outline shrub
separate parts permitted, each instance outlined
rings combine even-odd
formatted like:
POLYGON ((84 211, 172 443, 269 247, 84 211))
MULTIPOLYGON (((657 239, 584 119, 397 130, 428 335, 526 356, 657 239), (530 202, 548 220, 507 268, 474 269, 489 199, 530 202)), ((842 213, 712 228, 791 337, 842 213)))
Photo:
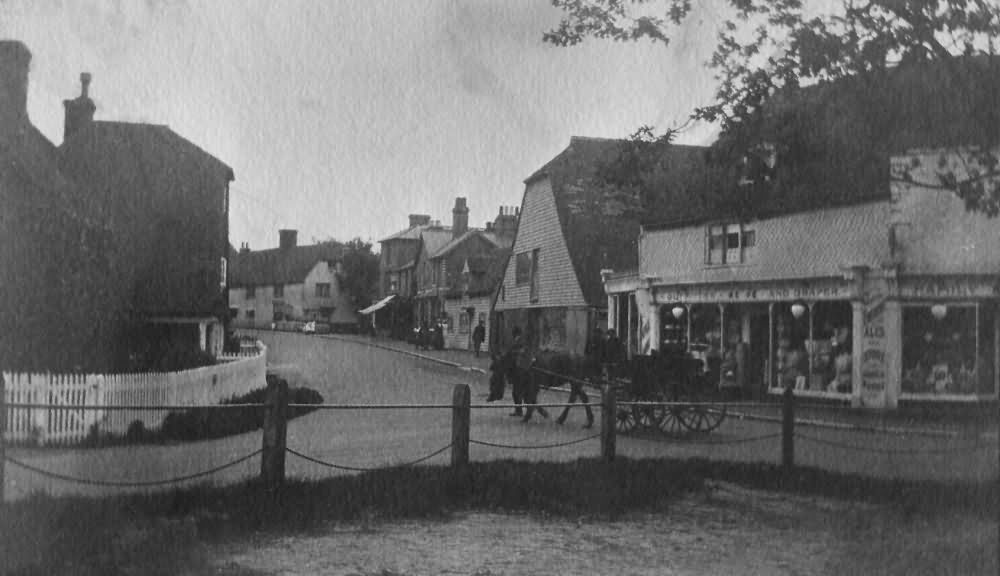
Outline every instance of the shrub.
MULTIPOLYGON (((162 441, 190 441, 222 437, 251 431, 262 427, 264 421, 265 407, 249 407, 248 408, 223 410, 208 408, 199 408, 178 412, 172 412, 166 417, 160 430, 153 436, 162 441)), ((324 398, 318 391, 303 387, 289 389, 289 404, 321 404, 324 398)), ((266 402, 267 388, 260 388, 243 395, 235 396, 220 403, 222 404, 257 404, 266 402)), ((289 408, 288 418, 292 419, 307 414, 315 409, 310 407, 289 408)))

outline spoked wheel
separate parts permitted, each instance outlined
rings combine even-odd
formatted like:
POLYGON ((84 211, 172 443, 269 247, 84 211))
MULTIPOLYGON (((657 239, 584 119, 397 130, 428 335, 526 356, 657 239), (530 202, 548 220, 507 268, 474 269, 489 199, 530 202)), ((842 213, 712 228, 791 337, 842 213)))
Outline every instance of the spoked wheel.
POLYGON ((625 407, 619 407, 615 417, 615 428, 618 433, 628 433, 635 429, 637 422, 634 412, 631 408, 625 407))
POLYGON ((698 406, 691 406, 686 408, 682 417, 680 418, 682 425, 692 432, 701 433, 707 433, 717 428, 722 422, 726 415, 726 406, 710 406, 700 405, 698 406))
POLYGON ((637 426, 644 428, 657 428, 662 415, 662 406, 633 406, 633 411, 637 426))
POLYGON ((662 416, 659 423, 659 428, 662 433, 669 435, 680 435, 687 432, 688 428, 684 423, 684 419, 689 408, 685 406, 668 406, 663 409, 662 416))

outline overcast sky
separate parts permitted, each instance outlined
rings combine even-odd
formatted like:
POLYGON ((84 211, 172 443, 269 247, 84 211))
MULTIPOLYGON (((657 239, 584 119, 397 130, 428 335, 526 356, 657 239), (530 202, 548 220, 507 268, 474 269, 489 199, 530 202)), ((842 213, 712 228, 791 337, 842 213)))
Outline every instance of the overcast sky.
MULTIPOLYGON (((694 106, 708 102, 713 90, 712 73, 704 67, 713 47, 716 14, 697 14, 669 47, 592 41, 569 49, 541 43, 542 33, 557 23, 561 14, 545 0, 237 0, 0 0, 0 34, 26 42, 33 54, 28 108, 33 121, 56 145, 62 141, 63 100, 79 94, 79 73, 93 72, 91 95, 97 104, 97 119, 164 124, 233 167, 236 178, 231 190, 231 243, 261 249, 277 246, 279 228, 299 229, 300 244, 332 237, 343 241, 357 236, 375 241, 405 227, 409 213, 425 213, 448 224, 455 196, 468 197, 471 225, 482 226, 503 205, 519 205, 525 178, 568 145, 571 136, 623 137, 644 123, 663 128, 682 123, 694 106)), ((681 137, 681 142, 701 144, 711 141, 711 127, 697 127, 681 137)))

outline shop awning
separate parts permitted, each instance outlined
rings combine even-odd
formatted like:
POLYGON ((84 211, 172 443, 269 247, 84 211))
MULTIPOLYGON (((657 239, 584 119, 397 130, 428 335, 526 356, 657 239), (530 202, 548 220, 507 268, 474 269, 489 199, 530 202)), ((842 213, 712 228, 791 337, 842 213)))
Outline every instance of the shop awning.
POLYGON ((372 313, 382 308, 387 305, 390 301, 396 297, 396 295, 391 295, 364 309, 363 309, 358 312, 363 315, 367 315, 372 313))

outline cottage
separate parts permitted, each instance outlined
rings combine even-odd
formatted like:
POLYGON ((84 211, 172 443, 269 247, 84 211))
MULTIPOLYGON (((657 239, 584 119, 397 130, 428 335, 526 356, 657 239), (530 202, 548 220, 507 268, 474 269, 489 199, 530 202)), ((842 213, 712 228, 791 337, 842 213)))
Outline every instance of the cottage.
POLYGON ((251 252, 247 245, 234 255, 229 278, 229 295, 230 313, 235 327, 267 328, 279 323, 299 323, 313 321, 328 323, 335 330, 354 330, 358 318, 349 297, 342 289, 340 279, 343 273, 342 263, 344 247, 337 243, 322 243, 313 245, 297 246, 297 230, 279 230, 279 248, 251 252))

